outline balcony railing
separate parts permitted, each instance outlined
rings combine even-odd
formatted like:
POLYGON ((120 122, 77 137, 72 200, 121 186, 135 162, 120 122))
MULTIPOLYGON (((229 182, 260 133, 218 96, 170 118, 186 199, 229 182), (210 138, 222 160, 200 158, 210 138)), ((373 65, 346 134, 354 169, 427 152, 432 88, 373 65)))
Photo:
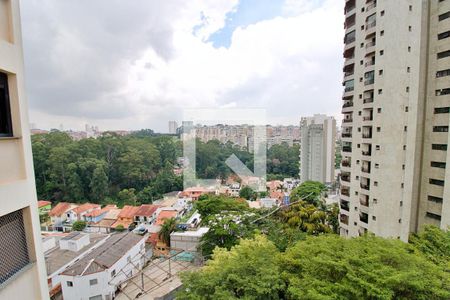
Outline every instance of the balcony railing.
POLYGON ((374 84, 374 78, 370 79, 367 79, 364 83, 365 85, 369 85, 374 84))
POLYGON ((362 166, 361 169, 361 171, 366 173, 370 173, 371 169, 370 166, 362 166))
POLYGON ((345 182, 350 182, 350 176, 346 175, 344 175, 342 176, 341 174, 341 180, 345 182))
POLYGON ((341 161, 342 166, 345 167, 351 167, 351 162, 348 160, 345 159, 341 161))
POLYGON ((345 152, 352 152, 352 148, 349 146, 344 146, 343 148, 342 146, 342 151, 345 152))
POLYGON ((353 102, 347 102, 345 103, 344 103, 342 107, 345 108, 349 107, 353 107, 353 102))
POLYGON ((367 207, 369 206, 369 201, 367 196, 363 196, 365 197, 360 197, 360 205, 367 207))
POLYGON ((349 211, 349 205, 348 201, 342 201, 341 199, 340 204, 340 208, 346 211, 349 211))
POLYGON ((364 116, 363 119, 363 121, 373 121, 373 116, 364 116))
POLYGON ((372 21, 372 22, 366 24, 366 30, 368 30, 376 26, 376 21, 372 21))
POLYGON ((361 183, 360 186, 361 188, 366 190, 370 190, 370 186, 367 184, 365 184, 361 183))
POLYGON ((353 119, 351 118, 347 118, 349 119, 345 119, 344 118, 343 123, 349 123, 353 122, 353 119))
POLYGON ((341 193, 340 191, 341 195, 343 195, 349 197, 350 197, 350 190, 348 189, 341 189, 341 193))
POLYGON ((375 65, 375 60, 370 60, 372 61, 369 61, 365 63, 365 67, 369 67, 370 66, 375 65))
POLYGON ((362 153, 363 156, 371 156, 371 151, 370 150, 366 151, 363 150, 362 153))
POLYGON ((371 139, 372 137, 372 132, 363 132, 362 134, 362 138, 367 139, 371 139))
POLYGON ((345 138, 351 138, 352 137, 352 133, 342 133, 342 137, 345 138))
POLYGON ((340 222, 344 224, 348 225, 349 221, 349 216, 342 214, 340 216, 340 222))
POLYGON ((374 2, 367 6, 366 12, 367 11, 369 11, 376 7, 377 5, 376 1, 374 1, 374 2))
POLYGON ((364 104, 368 103, 372 103, 374 100, 374 98, 367 98, 363 99, 363 101, 364 104))
POLYGON ((347 92, 353 91, 354 89, 353 85, 352 87, 345 87, 344 91, 347 92))
POLYGON ((366 223, 367 225, 368 221, 368 214, 364 213, 360 213, 360 221, 366 223))
POLYGON ((350 38, 346 38, 344 41, 345 44, 348 45, 354 42, 355 42, 356 38, 357 37, 348 37, 350 38))
POLYGON ((366 44, 366 49, 367 49, 376 45, 376 43, 377 42, 373 41, 366 44))
POLYGON ((344 73, 344 77, 348 77, 354 75, 354 71, 350 71, 352 72, 346 72, 344 73))

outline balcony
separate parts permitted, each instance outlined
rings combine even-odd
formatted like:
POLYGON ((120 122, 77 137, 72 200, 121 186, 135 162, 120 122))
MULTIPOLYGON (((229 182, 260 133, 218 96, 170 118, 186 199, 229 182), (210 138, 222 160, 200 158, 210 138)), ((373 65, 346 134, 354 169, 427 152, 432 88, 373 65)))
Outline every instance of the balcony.
POLYGON ((374 84, 374 78, 369 78, 371 79, 368 79, 364 81, 364 85, 370 85, 374 84))
POLYGON ((340 203, 340 207, 342 210, 349 211, 349 202, 341 199, 340 203))
POLYGON ((345 173, 341 174, 341 181, 348 182, 350 182, 350 173, 345 173))
POLYGON ((370 60, 365 63, 365 67, 369 67, 375 65, 375 59, 371 59, 373 60, 370 60))
POLYGON ((359 218, 360 216, 360 221, 364 223, 368 224, 368 214, 366 213, 361 212, 359 218))
POLYGON ((349 221, 349 216, 344 214, 340 214, 340 222, 343 224, 348 225, 349 221))
POLYGON ((353 119, 352 118, 349 118, 345 119, 341 122, 346 123, 352 123, 353 121, 353 119))
POLYGON ((344 138, 351 138, 352 137, 352 133, 342 133, 341 137, 344 138))
POLYGON ((371 156, 371 150, 362 150, 362 155, 365 156, 371 156))
POLYGON ((366 49, 368 49, 374 47, 376 45, 376 41, 373 41, 366 43, 366 47, 365 45, 366 49))
POLYGON ((372 9, 376 8, 377 4, 376 0, 375 2, 374 0, 372 3, 367 6, 366 11, 367 12, 371 11, 372 9))
POLYGON ((343 146, 342 148, 342 152, 344 152, 351 153, 352 151, 352 147, 350 146, 343 146))
POLYGON ((365 206, 363 207, 368 207, 369 205, 369 196, 365 195, 361 195, 360 198, 360 205, 365 206))
POLYGON ((371 126, 367 126, 362 128, 362 138, 367 139, 371 139, 372 137, 372 128, 371 126))
POLYGON ((354 0, 353 0, 346 2, 346 4, 344 9, 344 13, 347 15, 353 11, 356 7, 356 1, 354 0))
POLYGON ((347 187, 342 187, 340 191, 340 194, 344 196, 350 197, 350 189, 347 187))
POLYGON ((345 102, 342 107, 343 108, 353 107, 353 101, 348 101, 350 102, 345 102))
POLYGON ((354 86, 350 86, 352 87, 345 87, 344 91, 345 93, 349 92, 354 91, 354 86))
POLYGON ((348 159, 344 159, 341 161, 341 165, 344 167, 351 167, 351 161, 348 159))
POLYGON ((363 116, 363 121, 373 121, 373 116, 363 116))
POLYGON ((371 170, 371 167, 370 163, 365 165, 364 164, 362 165, 361 170, 362 172, 370 174, 371 170))
POLYGON ((366 31, 367 31, 375 27, 376 25, 376 20, 375 20, 373 21, 372 21, 368 23, 366 23, 366 27, 365 25, 366 31))
POLYGON ((372 97, 368 98, 364 98, 363 100, 363 104, 372 103, 374 102, 374 98, 372 97))

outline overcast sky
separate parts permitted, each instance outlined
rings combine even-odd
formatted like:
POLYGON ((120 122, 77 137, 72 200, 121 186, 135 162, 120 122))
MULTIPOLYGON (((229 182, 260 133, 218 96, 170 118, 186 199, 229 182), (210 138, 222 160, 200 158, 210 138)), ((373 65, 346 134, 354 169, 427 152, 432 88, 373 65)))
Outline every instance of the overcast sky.
POLYGON ((65 129, 82 129, 86 123, 97 125, 102 129, 128 129, 151 128, 160 132, 167 132, 169 120, 181 121, 183 108, 266 108, 268 121, 273 124, 298 124, 301 116, 323 113, 340 118, 342 88, 343 10, 344 1, 331 0, 67 0, 22 0, 22 25, 28 98, 30 105, 30 121, 40 128, 58 128, 62 123, 65 129))

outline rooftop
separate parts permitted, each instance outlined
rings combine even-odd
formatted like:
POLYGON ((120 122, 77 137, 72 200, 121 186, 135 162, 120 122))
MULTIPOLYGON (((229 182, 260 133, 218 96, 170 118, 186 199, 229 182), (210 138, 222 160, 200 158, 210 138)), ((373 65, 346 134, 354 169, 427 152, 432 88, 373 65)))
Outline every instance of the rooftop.
POLYGON ((161 225, 163 224, 165 219, 175 218, 177 215, 177 211, 169 210, 164 210, 160 212, 157 218, 155 226, 156 225, 161 225))
POLYGON ((138 209, 135 214, 137 216, 145 216, 149 217, 153 215, 159 207, 160 206, 148 204, 142 204, 138 209))
POLYGON ((89 210, 94 209, 100 208, 100 206, 99 204, 85 203, 73 209, 73 211, 74 213, 79 214, 89 210))
POLYGON ((59 202, 54 208, 50 210, 49 215, 50 216, 59 216, 61 215, 72 208, 72 207, 76 207, 76 205, 71 203, 65 202, 59 202))
POLYGON ((114 234, 110 236, 105 242, 85 256, 70 267, 61 274, 71 276, 82 276, 103 271, 110 268, 112 266, 121 258, 133 247, 142 240, 147 238, 144 236, 140 236, 130 232, 124 233, 114 234))
POLYGON ((136 214, 136 213, 139 208, 134 206, 125 205, 120 213, 119 212, 118 218, 128 218, 133 219, 136 214))
POLYGON ((38 208, 44 207, 48 205, 51 205, 51 202, 50 201, 40 200, 38 202, 38 208))
MULTIPOLYGON (((87 246, 83 247, 80 251, 76 252, 68 250, 63 250, 58 247, 50 250, 45 253, 46 270, 48 275, 52 274, 84 253, 95 245, 100 241, 106 238, 108 235, 100 234, 90 234, 90 242, 87 246)), ((62 237, 58 236, 54 236, 58 242, 62 237)))
POLYGON ((197 237, 201 237, 209 231, 209 228, 207 227, 201 227, 194 231, 190 230, 182 232, 175 232, 171 233, 171 236, 186 236, 197 237))

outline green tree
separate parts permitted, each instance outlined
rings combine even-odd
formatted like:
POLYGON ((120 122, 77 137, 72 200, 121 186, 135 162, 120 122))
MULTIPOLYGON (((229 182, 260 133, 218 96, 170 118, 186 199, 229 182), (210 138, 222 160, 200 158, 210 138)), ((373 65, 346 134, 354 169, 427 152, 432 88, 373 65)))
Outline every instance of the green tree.
POLYGON ((77 202, 81 202, 84 198, 84 193, 83 189, 82 182, 79 175, 78 174, 78 168, 76 164, 74 163, 69 163, 67 167, 67 193, 65 197, 65 199, 70 201, 73 200, 77 202))
POLYGON ((108 179, 105 170, 104 166, 102 164, 98 164, 96 168, 94 169, 91 182, 90 181, 90 186, 92 197, 94 201, 94 202, 99 203, 107 196, 108 192, 108 179))
POLYGON ((235 211, 241 212, 248 210, 248 204, 244 201, 238 199, 230 198, 223 196, 218 196, 208 195, 202 200, 198 200, 195 204, 196 208, 202 217, 202 219, 207 220, 209 217, 222 212, 235 211))
POLYGON ((339 232, 339 205, 336 203, 333 204, 328 206, 327 207, 327 224, 332 228, 332 232, 338 234, 339 232))
POLYGON ((450 273, 450 231, 444 231, 435 226, 426 226, 423 231, 417 234, 412 234, 410 237, 410 242, 414 247, 416 249, 422 253, 431 261, 437 264, 443 265, 450 273))
POLYGON ((328 233, 332 231, 331 227, 327 223, 327 213, 319 209, 315 206, 311 204, 306 203, 302 201, 302 202, 292 205, 288 208, 281 211, 278 216, 281 221, 291 228, 295 228, 307 233, 315 235, 322 233, 328 233))
POLYGON ((241 188, 239 192, 239 196, 248 200, 255 201, 257 197, 257 193, 250 187, 249 186, 245 186, 241 188))
POLYGON ((137 197, 135 193, 135 189, 133 188, 129 188, 131 189, 125 189, 121 190, 118 194, 118 198, 120 202, 124 205, 129 205, 136 206, 139 204, 137 200, 137 197))
POLYGON ((83 231, 85 228, 87 224, 85 221, 75 221, 72 225, 72 230, 75 231, 83 231))
POLYGON ((120 232, 126 231, 125 230, 125 229, 123 225, 122 224, 118 224, 120 225, 116 226, 115 231, 120 232))
POLYGON ((184 289, 177 295, 177 299, 275 299, 279 299, 281 294, 285 289, 284 283, 281 276, 281 272, 276 261, 278 254, 276 247, 272 243, 262 236, 258 236, 253 240, 242 240, 240 244, 234 247, 229 251, 219 248, 215 250, 212 258, 200 272, 191 272, 182 274, 183 285, 184 289))
POLYGON ((286 297, 292 299, 450 299, 450 275, 429 261, 421 255, 414 254, 408 245, 398 240, 385 239, 368 236, 351 239, 345 239, 335 235, 325 235, 317 237, 309 237, 287 250, 286 254, 282 256, 280 267, 283 271, 283 276, 286 280, 288 287, 286 297))
POLYGON ((291 202, 296 202, 294 201, 302 200, 306 202, 314 205, 318 207, 323 206, 321 199, 322 194, 326 191, 325 185, 319 182, 310 181, 306 181, 301 184, 292 191, 290 195, 291 202))
POLYGON ((166 245, 170 247, 170 234, 175 231, 177 223, 175 218, 169 218, 171 219, 166 219, 162 225, 160 231, 158 235, 159 239, 165 243, 166 245))

